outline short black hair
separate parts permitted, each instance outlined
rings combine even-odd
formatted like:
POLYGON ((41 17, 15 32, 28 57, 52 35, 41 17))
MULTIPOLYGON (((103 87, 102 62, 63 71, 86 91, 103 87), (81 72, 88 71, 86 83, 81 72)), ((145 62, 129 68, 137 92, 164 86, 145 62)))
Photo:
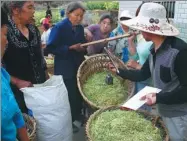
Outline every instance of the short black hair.
POLYGON ((4 12, 7 12, 11 17, 13 13, 13 9, 18 8, 18 9, 22 9, 22 8, 27 1, 5 1, 3 2, 2 3, 2 7, 0 8, 4 7, 2 8, 6 11, 4 12))
POLYGON ((51 16, 52 15, 48 14, 44 17, 46 18, 51 17, 51 16))
POLYGON ((109 19, 112 26, 114 24, 114 20, 113 19, 109 14, 103 14, 100 18, 99 22, 101 22, 106 19, 109 19))
POLYGON ((9 24, 8 23, 8 16, 6 12, 4 11, 2 7, 1 8, 1 26, 9 24))

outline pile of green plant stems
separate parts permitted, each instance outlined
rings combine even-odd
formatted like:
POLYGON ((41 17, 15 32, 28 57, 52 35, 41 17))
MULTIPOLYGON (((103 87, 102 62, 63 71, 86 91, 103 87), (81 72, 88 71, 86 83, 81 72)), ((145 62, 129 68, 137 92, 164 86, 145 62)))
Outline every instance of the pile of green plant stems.
POLYGON ((121 104, 127 99, 128 95, 128 88, 126 83, 122 83, 120 79, 116 76, 112 75, 113 79, 113 85, 110 85, 106 84, 105 80, 108 73, 107 71, 101 71, 103 72, 98 72, 89 77, 83 86, 83 90, 84 94, 87 98, 90 101, 99 107, 103 107, 115 105, 119 105, 121 104))
POLYGON ((120 110, 116 110, 106 111, 98 115, 90 124, 89 132, 91 137, 91 141, 162 141, 163 139, 163 130, 159 128, 153 126, 152 122, 144 117, 144 116, 134 111, 123 111, 119 109, 120 110))

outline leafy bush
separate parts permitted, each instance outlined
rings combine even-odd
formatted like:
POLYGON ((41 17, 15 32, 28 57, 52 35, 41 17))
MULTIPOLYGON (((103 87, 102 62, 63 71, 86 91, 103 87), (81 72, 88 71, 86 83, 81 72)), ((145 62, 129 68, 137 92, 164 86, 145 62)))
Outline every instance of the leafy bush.
POLYGON ((105 2, 105 6, 106 10, 118 10, 119 8, 119 2, 105 2))
POLYGON ((118 10, 119 8, 119 2, 115 1, 108 2, 104 1, 87 1, 89 2, 85 2, 85 4, 88 10, 118 10))
MULTIPOLYGON (((118 10, 119 8, 119 2, 115 1, 109 1, 111 2, 103 1, 86 1, 88 2, 84 2, 84 6, 87 7, 87 10, 118 10)), ((45 17, 46 13, 46 8, 40 8, 35 11, 35 15, 36 25, 39 26, 40 24, 40 20, 45 17)), ((51 8, 53 17, 52 18, 52 23, 54 24, 61 20, 60 11, 62 9, 55 8, 51 8)), ((94 16, 95 17, 95 21, 94 19, 93 23, 98 23, 99 19, 99 17, 98 13, 94 13, 92 18, 92 20, 94 16)))

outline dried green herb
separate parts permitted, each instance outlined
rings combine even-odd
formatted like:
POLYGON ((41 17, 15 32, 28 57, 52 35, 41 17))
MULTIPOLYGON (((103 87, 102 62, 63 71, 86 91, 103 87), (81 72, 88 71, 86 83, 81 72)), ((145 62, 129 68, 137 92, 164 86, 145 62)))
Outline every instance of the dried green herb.
POLYGON ((83 86, 83 91, 88 100, 92 102, 98 106, 101 107, 105 106, 118 105, 122 104, 126 99, 128 96, 127 88, 127 84, 121 83, 120 79, 113 75, 112 74, 113 80, 113 85, 109 85, 105 83, 105 79, 107 75, 107 72, 105 71, 101 72, 98 72, 89 77, 88 79, 83 86))
POLYGON ((158 128, 153 126, 150 120, 145 119, 144 116, 134 111, 133 111, 111 110, 113 111, 106 111, 97 116, 92 122, 90 126, 90 133, 92 140, 93 141, 162 141, 163 139, 163 135, 162 130, 158 128))
POLYGON ((46 59, 46 63, 50 65, 54 64, 54 59, 46 59))

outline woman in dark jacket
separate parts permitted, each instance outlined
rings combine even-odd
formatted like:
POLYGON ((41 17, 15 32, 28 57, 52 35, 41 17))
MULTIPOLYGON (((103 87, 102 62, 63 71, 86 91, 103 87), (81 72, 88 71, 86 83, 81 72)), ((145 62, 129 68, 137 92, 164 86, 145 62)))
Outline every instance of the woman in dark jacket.
POLYGON ((46 79, 46 73, 45 75, 46 66, 43 55, 42 56, 41 47, 40 34, 36 27, 30 23, 34 16, 34 2, 32 1, 12 1, 7 3, 4 7, 11 10, 10 12, 10 16, 8 25, 8 34, 7 32, 8 45, 6 49, 5 53, 3 57, 3 64, 6 69, 11 76, 12 89, 15 96, 17 102, 22 112, 26 113, 29 111, 28 110, 25 104, 23 94, 19 89, 25 87, 32 86, 32 84, 34 84, 43 83, 46 79))
MULTIPOLYGON (((51 53, 55 55, 54 72, 55 75, 62 75, 64 79, 64 81, 68 91, 70 105, 71 109, 72 117, 72 121, 78 120, 80 117, 82 105, 82 99, 77 86, 76 76, 78 68, 83 61, 84 59, 84 55, 86 51, 86 49, 80 46, 81 43, 85 43, 86 41, 84 35, 84 30, 82 26, 80 24, 83 18, 84 12, 85 14, 85 8, 81 5, 82 4, 77 2, 73 2, 68 5, 66 13, 67 14, 67 18, 60 22, 55 25, 51 31, 47 45, 47 49, 46 47, 47 52, 51 53)), ((74 124, 73 127, 75 127, 74 124)))

